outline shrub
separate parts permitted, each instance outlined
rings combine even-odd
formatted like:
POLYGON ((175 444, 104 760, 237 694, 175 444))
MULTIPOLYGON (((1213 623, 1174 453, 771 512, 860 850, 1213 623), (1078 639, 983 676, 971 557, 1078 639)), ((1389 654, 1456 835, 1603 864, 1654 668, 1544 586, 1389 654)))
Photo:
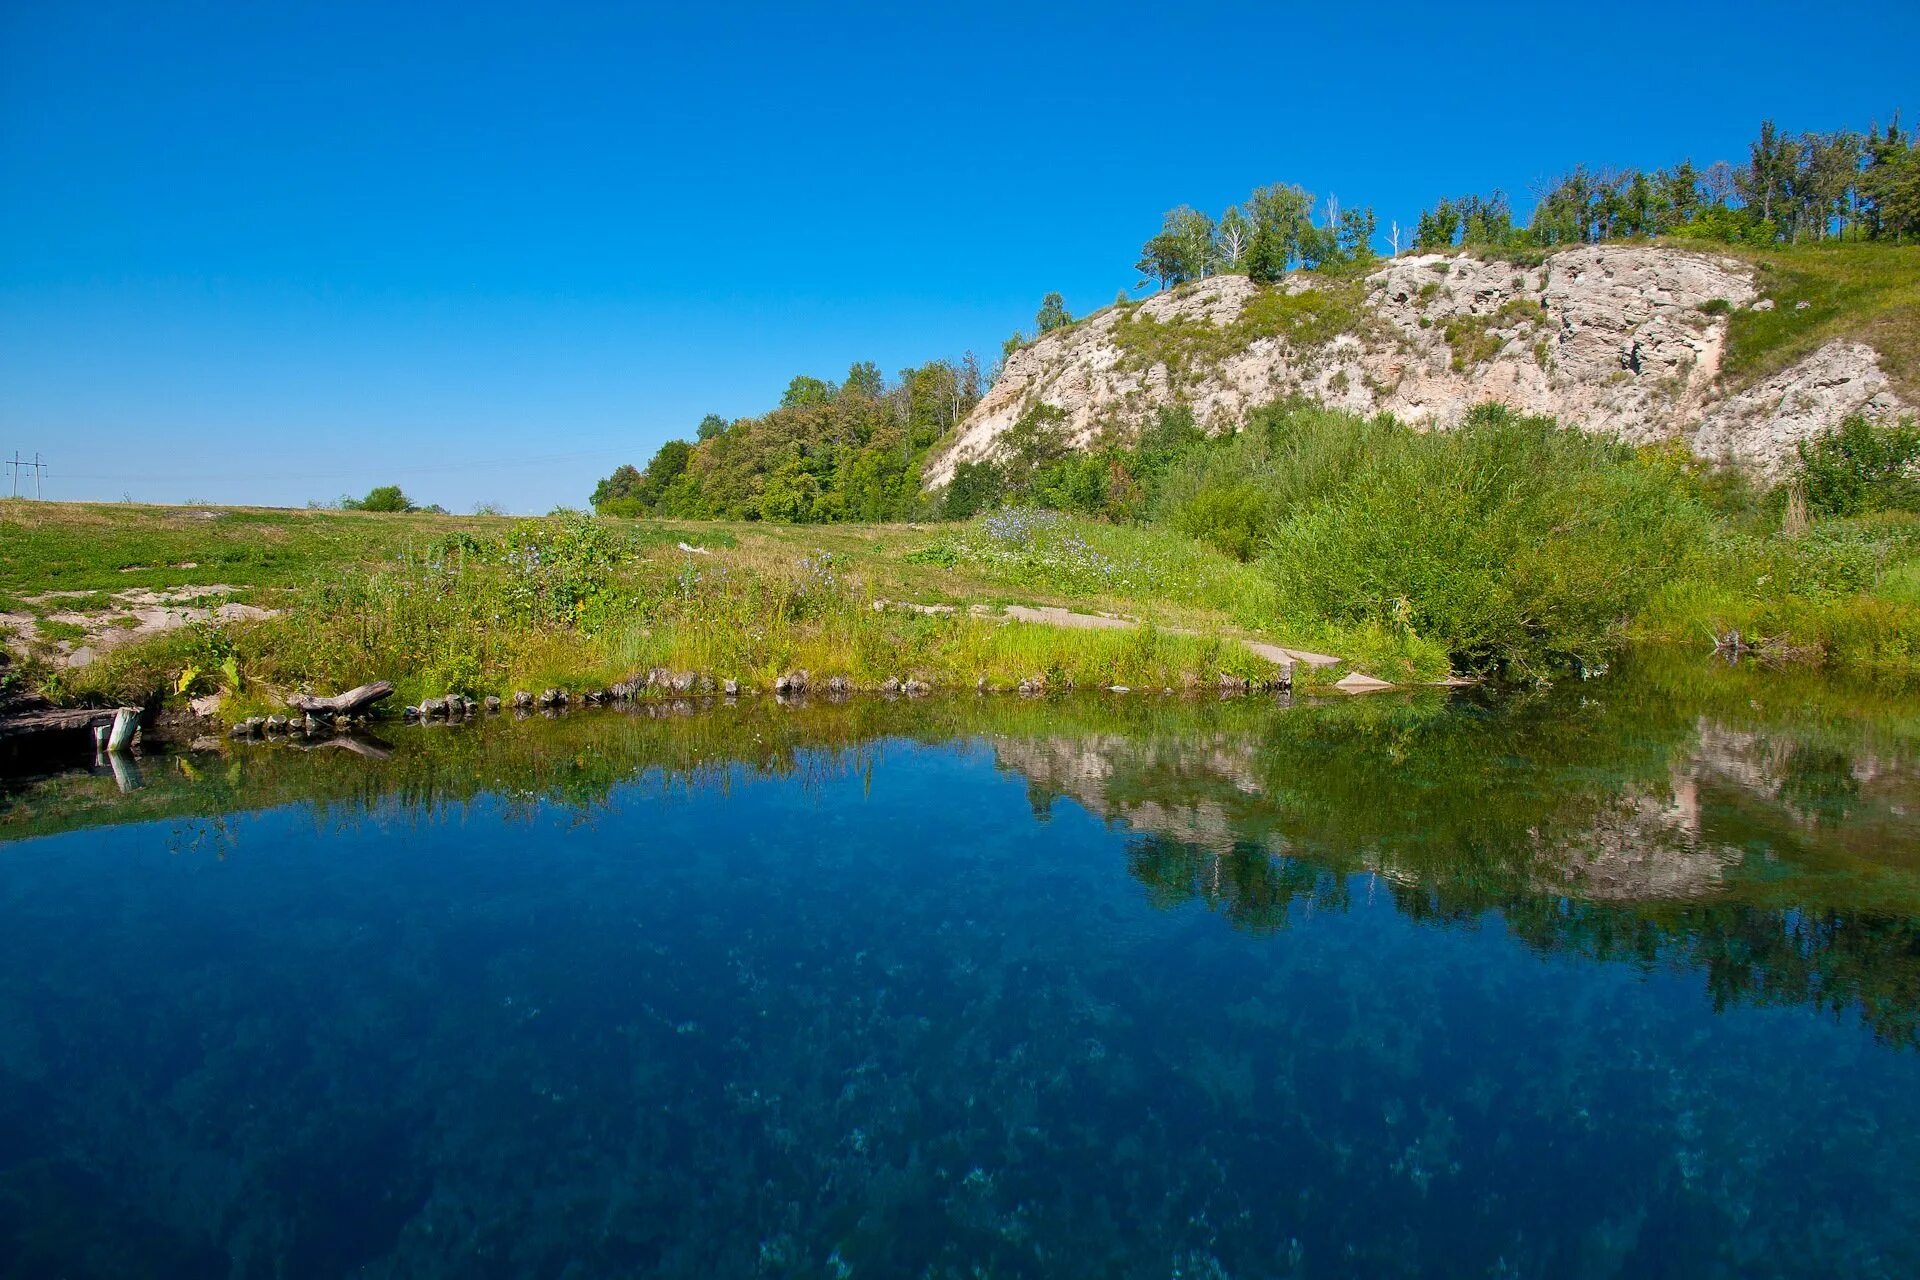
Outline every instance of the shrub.
POLYGON ((1707 528, 1707 516, 1683 470, 1637 458, 1630 449, 1493 406, 1482 406, 1456 431, 1422 434, 1404 428, 1376 426, 1368 446, 1290 503, 1272 532, 1265 562, 1279 589, 1282 607, 1348 624, 1394 625, 1442 642, 1463 669, 1532 671, 1560 659, 1590 655, 1606 646, 1615 627, 1680 566, 1707 528))
POLYGON ((1820 515, 1851 516, 1879 510, 1920 510, 1920 430, 1911 419, 1899 425, 1877 426, 1861 415, 1854 415, 1832 430, 1798 445, 1799 473, 1809 506, 1820 515))
POLYGON ((415 507, 398 485, 375 486, 363 499, 343 498, 340 505, 345 509, 384 513, 397 513, 413 511, 415 507))

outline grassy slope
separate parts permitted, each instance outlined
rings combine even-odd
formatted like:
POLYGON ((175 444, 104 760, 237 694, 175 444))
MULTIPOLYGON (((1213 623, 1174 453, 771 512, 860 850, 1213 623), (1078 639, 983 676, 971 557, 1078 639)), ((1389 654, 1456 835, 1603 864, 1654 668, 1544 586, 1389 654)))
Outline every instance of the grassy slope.
POLYGON ((1777 304, 1772 311, 1740 310, 1731 319, 1725 374, 1731 386, 1738 388, 1775 373, 1827 342, 1838 339, 1859 340, 1873 347, 1904 400, 1920 404, 1920 246, 1857 242, 1835 242, 1760 250, 1677 242, 1683 247, 1726 253, 1753 264, 1761 292, 1777 304))

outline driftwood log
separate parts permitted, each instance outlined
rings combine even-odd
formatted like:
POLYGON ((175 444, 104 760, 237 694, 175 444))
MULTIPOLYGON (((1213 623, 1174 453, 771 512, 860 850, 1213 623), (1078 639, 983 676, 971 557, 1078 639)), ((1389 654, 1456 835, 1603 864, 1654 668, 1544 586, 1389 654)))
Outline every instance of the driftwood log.
POLYGON ((359 714, 374 703, 392 695, 393 687, 388 681, 379 681, 356 687, 346 692, 328 697, 300 694, 292 694, 285 700, 290 708, 308 713, 334 716, 359 714))

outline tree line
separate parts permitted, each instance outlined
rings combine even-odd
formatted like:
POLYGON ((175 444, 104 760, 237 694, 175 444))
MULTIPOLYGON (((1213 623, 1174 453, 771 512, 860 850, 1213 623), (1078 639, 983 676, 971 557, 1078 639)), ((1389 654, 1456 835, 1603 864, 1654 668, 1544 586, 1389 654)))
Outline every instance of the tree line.
MULTIPOLYGON (((1388 253, 1444 251, 1451 248, 1546 249, 1616 240, 1674 236, 1756 246, 1837 239, 1920 240, 1920 133, 1901 130, 1897 114, 1886 127, 1791 135, 1764 121, 1743 165, 1721 162, 1698 168, 1690 159, 1660 170, 1580 166, 1539 186, 1531 216, 1521 223, 1504 191, 1440 199, 1409 229, 1390 222, 1384 236, 1388 253)), ((1382 231, 1371 206, 1343 207, 1333 195, 1322 201, 1298 185, 1278 183, 1257 188, 1245 201, 1228 207, 1218 218, 1184 204, 1166 213, 1135 264, 1140 286, 1168 287, 1218 274, 1242 274, 1269 283, 1288 271, 1367 261, 1378 253, 1382 231)))
POLYGON ((693 440, 675 439, 663 444, 643 470, 624 464, 599 483, 591 500, 602 515, 648 515, 803 523, 896 520, 933 515, 921 486, 921 470, 930 447, 956 429, 984 393, 986 378, 971 352, 957 362, 940 360, 904 370, 890 382, 873 362, 856 362, 839 384, 806 374, 793 377, 775 410, 730 422, 711 413, 697 426, 693 440))

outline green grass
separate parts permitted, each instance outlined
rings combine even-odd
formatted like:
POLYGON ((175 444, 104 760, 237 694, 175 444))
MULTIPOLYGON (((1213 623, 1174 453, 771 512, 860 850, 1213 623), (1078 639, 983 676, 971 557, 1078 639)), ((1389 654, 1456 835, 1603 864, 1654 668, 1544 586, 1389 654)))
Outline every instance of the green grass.
MULTIPOLYGON (((393 679, 405 701, 449 691, 477 694, 607 685, 656 666, 765 686, 796 667, 872 689, 891 677, 970 687, 981 677, 1004 689, 1026 680, 1057 688, 1123 683, 1178 688, 1210 685, 1220 675, 1269 678, 1275 670, 1231 638, 1248 632, 1235 584, 1246 585, 1243 568, 1195 544, 1080 522, 1116 552, 1139 560, 1130 578, 1108 582, 982 565, 928 563, 929 532, 909 526, 783 527, 612 520, 480 521, 326 513, 279 513, 274 557, 231 574, 232 561, 167 566, 173 587, 185 591, 212 578, 243 580, 252 598, 280 614, 264 621, 197 625, 113 649, 83 669, 65 668, 45 653, 28 667, 39 688, 62 701, 124 701, 226 690, 231 715, 265 711, 296 686, 333 689, 375 678, 393 679), (873 607, 879 601, 1043 604, 1128 611, 1148 625, 1129 632, 1087 631, 873 607), (521 553, 537 543, 543 554, 537 566, 521 553)), ((14 563, 16 588, 28 594, 113 573, 178 533, 178 514, 161 509, 39 505, 10 515, 44 547, 66 549, 36 572, 14 563)))
MULTIPOLYGON (((0 499, 0 591, 16 596, 58 591, 117 592, 135 588, 167 589, 183 586, 222 584, 243 588, 295 586, 319 572, 373 563, 396 555, 421 552, 466 537, 498 537, 516 523, 516 518, 256 508, 47 503, 0 499)), ((698 546, 725 535, 702 525, 649 525, 635 535, 666 544, 683 538, 698 546)))
MULTIPOLYGON (((1908 402, 1920 401, 1920 246, 1870 242, 1827 242, 1759 249, 1714 245, 1708 250, 1736 256, 1752 265, 1761 294, 1776 304, 1771 311, 1738 310, 1731 318, 1724 372, 1731 386, 1745 386, 1778 372, 1828 342, 1841 339, 1862 341, 1877 350, 1883 368, 1908 402)), ((1683 247, 1702 248, 1688 241, 1683 247)))

